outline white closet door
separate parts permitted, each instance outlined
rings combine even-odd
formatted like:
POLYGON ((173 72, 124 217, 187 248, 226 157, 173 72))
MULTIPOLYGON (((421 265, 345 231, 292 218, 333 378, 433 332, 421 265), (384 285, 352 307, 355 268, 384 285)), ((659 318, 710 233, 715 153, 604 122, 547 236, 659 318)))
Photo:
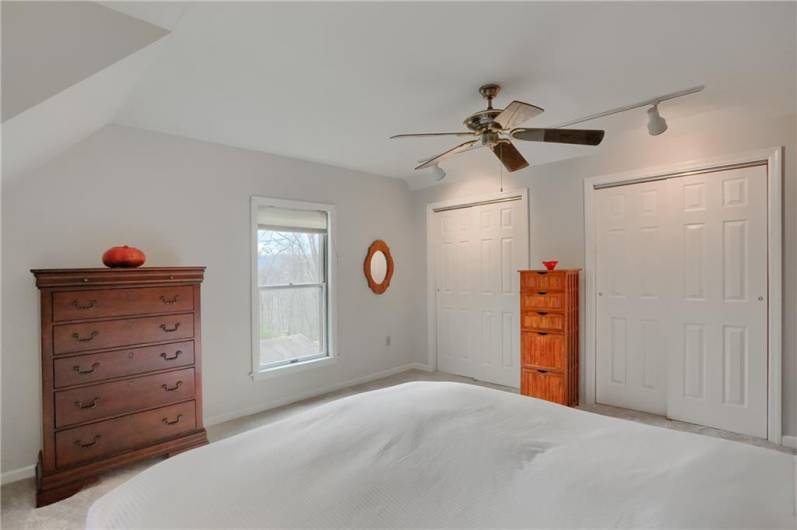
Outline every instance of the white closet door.
POLYGON ((767 435, 767 285, 766 166, 757 166, 603 189, 596 192, 597 216, 597 285, 596 400, 601 403, 666 415, 671 418, 762 437, 767 435))
POLYGON ((598 299, 596 387, 597 402, 659 414, 666 414, 667 324, 670 294, 666 280, 667 272, 662 259, 667 242, 666 227, 667 203, 665 181, 659 181, 597 190, 598 219, 597 285, 598 299))
POLYGON ((435 232, 435 256, 437 307, 437 362, 440 371, 471 377, 481 380, 514 387, 519 386, 519 277, 517 270, 528 267, 528 219, 525 201, 518 200, 445 211, 434 214, 435 232))
POLYGON ((672 418, 762 437, 767 436, 767 277, 766 166, 756 167, 671 179, 675 219, 673 265, 676 280, 671 333, 673 341, 669 366, 669 389, 668 414, 672 418))

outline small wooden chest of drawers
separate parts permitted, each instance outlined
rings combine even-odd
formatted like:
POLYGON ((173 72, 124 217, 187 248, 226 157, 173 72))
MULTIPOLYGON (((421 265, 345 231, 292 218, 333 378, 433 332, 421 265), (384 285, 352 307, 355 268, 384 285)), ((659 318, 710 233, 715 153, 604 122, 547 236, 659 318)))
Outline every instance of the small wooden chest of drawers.
POLYGON ((173 268, 33 270, 41 296, 42 386, 43 394, 43 446, 37 466, 37 506, 46 505, 73 494, 104 471, 146 458, 177 453, 207 443, 202 421, 200 285, 204 275, 204 267, 173 268))
POLYGON ((578 405, 579 339, 578 323, 579 319, 579 269, 554 271, 540 270, 520 271, 521 351, 521 393, 527 395, 570 406, 578 405))

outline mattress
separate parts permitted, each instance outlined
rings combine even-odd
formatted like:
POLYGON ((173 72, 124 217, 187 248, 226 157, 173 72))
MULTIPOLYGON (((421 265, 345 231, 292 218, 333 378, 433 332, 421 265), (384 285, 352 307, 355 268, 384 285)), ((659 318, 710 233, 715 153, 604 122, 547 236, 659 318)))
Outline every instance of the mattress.
POLYGON ((414 382, 339 399, 279 421, 174 457, 149 468, 96 501, 88 511, 88 529, 263 528, 795 528, 795 457, 789 454, 720 439, 654 427, 580 411, 523 396, 461 383, 414 382))

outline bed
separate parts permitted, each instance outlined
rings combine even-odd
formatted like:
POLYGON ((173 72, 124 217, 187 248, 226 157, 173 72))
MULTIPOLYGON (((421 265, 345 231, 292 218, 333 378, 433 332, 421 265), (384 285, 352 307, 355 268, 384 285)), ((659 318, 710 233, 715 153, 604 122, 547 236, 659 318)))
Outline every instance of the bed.
POLYGON ((93 503, 86 522, 89 529, 241 528, 495 528, 795 528, 795 456, 768 449, 606 417, 492 389, 458 383, 414 382, 339 399, 279 421, 174 457, 149 468, 93 503))

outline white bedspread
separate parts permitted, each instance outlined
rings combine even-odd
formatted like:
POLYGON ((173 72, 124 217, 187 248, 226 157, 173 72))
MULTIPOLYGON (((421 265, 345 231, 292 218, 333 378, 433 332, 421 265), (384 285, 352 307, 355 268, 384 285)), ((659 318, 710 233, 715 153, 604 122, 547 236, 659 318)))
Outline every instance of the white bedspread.
POLYGON ((180 455, 153 466, 95 502, 88 514, 89 529, 397 527, 665 528, 795 528, 795 458, 788 454, 708 437, 652 427, 575 410, 526 397, 466 384, 417 382, 351 396, 180 455))

